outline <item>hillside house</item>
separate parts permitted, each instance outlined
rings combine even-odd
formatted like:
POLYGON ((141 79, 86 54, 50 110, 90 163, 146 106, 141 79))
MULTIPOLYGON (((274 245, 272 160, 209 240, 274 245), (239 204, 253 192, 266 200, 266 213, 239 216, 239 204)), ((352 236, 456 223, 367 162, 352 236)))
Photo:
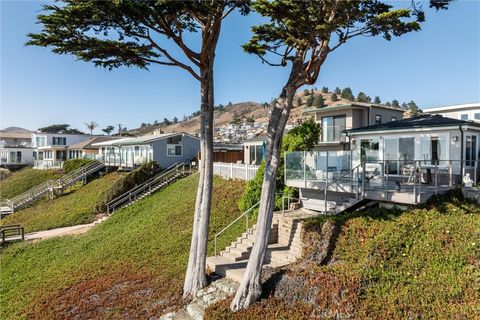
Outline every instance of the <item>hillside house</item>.
POLYGON ((141 137, 125 138, 97 143, 93 143, 93 146, 99 147, 99 158, 104 162, 106 166, 113 166, 125 169, 130 169, 149 161, 156 161, 161 168, 166 168, 176 163, 189 163, 197 158, 200 148, 200 142, 199 138, 187 133, 182 132, 180 133, 171 133, 145 136, 141 137))
POLYGON ((8 168, 25 166, 33 164, 33 150, 31 142, 31 133, 27 131, 12 131, 8 132, 0 132, 0 166, 8 168))
POLYGON ((69 155, 68 151, 69 146, 92 139, 93 136, 89 135, 64 134, 58 133, 36 133, 31 133, 31 142, 32 146, 35 150, 33 151, 34 167, 39 169, 52 168, 58 168, 62 166, 64 161, 69 160, 69 155))
POLYGON ((351 149, 344 151, 324 151, 290 152, 286 154, 285 182, 288 186, 299 187, 301 197, 305 207, 314 210, 328 212, 333 208, 341 210, 351 207, 364 200, 407 205, 425 202, 430 196, 463 185, 476 184, 479 174, 478 168, 480 124, 467 121, 443 117, 438 115, 424 115, 422 116, 347 130, 346 133, 350 138, 351 149))
POLYGON ((350 140, 345 130, 348 130, 373 125, 386 123, 403 119, 403 110, 393 108, 381 105, 354 102, 349 104, 328 106, 321 108, 312 108, 304 111, 304 114, 313 116, 315 121, 320 124, 322 129, 320 139, 316 149, 323 151, 339 151, 350 150, 350 140))
POLYGON ((480 102, 475 103, 462 104, 431 108, 423 110, 425 113, 430 114, 442 115, 442 116, 455 119, 468 121, 472 121, 480 123, 480 102))

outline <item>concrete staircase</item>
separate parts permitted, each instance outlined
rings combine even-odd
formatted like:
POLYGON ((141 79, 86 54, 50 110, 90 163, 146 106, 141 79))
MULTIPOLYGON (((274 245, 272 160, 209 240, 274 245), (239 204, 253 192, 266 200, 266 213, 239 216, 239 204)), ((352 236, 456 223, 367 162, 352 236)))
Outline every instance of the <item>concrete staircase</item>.
MULTIPOLYGON (((273 218, 268 247, 265 259, 264 266, 275 267, 279 267, 287 265, 294 262, 301 256, 302 250, 302 222, 294 217, 284 216, 280 213, 275 213, 273 218)), ((234 241, 217 256, 207 257, 207 269, 221 276, 235 281, 240 282, 243 276, 254 242, 255 232, 255 227, 253 227, 239 237, 234 241)))
POLYGON ((325 197, 324 192, 318 192, 315 190, 311 190, 301 189, 300 199, 305 209, 313 210, 325 214, 337 214, 354 207, 363 200, 354 193, 346 192, 337 192, 327 191, 327 202, 325 206, 325 197))

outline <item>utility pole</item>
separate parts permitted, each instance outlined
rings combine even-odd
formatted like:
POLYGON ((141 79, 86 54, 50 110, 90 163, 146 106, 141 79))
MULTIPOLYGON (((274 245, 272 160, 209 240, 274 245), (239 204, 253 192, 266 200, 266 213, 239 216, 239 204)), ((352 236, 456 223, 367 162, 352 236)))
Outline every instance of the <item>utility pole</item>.
POLYGON ((118 130, 119 136, 122 136, 122 124, 118 124, 118 130))

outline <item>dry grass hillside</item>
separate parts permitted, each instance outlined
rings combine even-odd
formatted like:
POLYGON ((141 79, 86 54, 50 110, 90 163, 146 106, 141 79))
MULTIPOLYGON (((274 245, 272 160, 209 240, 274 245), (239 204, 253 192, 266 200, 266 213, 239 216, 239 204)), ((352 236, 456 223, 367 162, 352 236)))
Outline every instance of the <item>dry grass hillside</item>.
MULTIPOLYGON (((215 110, 215 126, 218 127, 230 123, 236 118, 244 119, 249 118, 253 118, 257 122, 268 122, 268 119, 270 107, 264 107, 263 104, 252 102, 242 102, 230 105, 221 110, 215 110)), ((160 130, 165 133, 178 132, 185 132, 195 134, 199 132, 200 117, 198 116, 185 121, 181 121, 175 124, 167 125, 162 124, 146 126, 142 128, 133 129, 128 131, 131 135, 145 135, 152 134, 160 130)), ((295 108, 292 111, 290 118, 290 123, 294 123, 296 119, 304 117, 303 112, 307 108, 306 103, 307 97, 302 90, 295 96, 294 103, 295 108), (299 97, 302 101, 302 104, 298 104, 299 97)), ((329 106, 350 103, 351 101, 343 99, 338 96, 338 100, 334 102, 331 99, 332 93, 323 93, 319 90, 315 90, 313 95, 322 95, 325 101, 325 105, 329 106)))

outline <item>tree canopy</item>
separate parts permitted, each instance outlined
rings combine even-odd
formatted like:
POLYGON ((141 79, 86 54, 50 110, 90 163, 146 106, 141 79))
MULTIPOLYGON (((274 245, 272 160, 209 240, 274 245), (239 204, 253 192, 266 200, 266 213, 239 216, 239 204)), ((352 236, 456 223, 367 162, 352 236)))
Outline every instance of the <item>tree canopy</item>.
POLYGON ((86 134, 78 129, 70 128, 71 126, 68 124, 54 124, 49 126, 36 129, 40 132, 45 133, 51 133, 72 134, 86 134))

